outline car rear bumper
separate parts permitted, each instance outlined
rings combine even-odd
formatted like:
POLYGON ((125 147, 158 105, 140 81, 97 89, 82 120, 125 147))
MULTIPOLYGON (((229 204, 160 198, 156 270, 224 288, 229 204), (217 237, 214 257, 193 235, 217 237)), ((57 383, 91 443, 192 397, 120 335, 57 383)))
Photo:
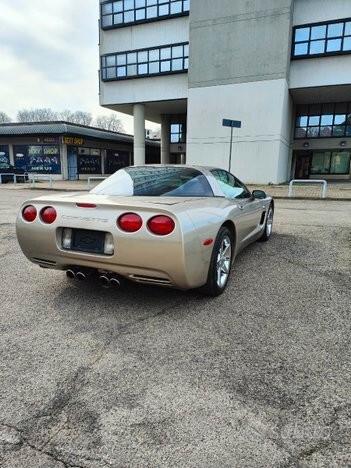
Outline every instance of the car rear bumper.
MULTIPOLYGON (((91 268, 100 272, 111 272, 136 282, 185 289, 190 289, 202 286, 206 282, 208 267, 204 267, 200 256, 196 255, 196 250, 198 243, 195 237, 191 236, 185 240, 182 232, 178 232, 173 236, 160 237, 150 236, 135 236, 118 233, 107 225, 101 230, 111 233, 114 239, 115 253, 111 256, 65 250, 62 247, 62 228, 68 226, 52 226, 44 225, 39 220, 32 223, 26 223, 20 215, 17 220, 17 235, 22 251, 29 260, 42 267, 60 270, 66 270, 73 267, 91 268)), ((71 223, 70 227, 79 227, 71 223)))

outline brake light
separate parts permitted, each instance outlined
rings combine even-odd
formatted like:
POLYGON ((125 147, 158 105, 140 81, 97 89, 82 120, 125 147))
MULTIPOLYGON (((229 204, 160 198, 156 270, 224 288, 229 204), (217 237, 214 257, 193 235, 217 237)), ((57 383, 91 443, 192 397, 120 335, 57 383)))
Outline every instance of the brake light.
POLYGON ((24 220, 28 222, 32 222, 36 219, 37 215, 37 211, 35 207, 31 205, 24 207, 22 211, 22 216, 24 220))
POLYGON ((152 218, 148 221, 148 227, 150 231, 154 234, 162 236, 167 235, 173 232, 175 228, 175 224, 174 222, 170 217, 162 215, 159 215, 152 218))
POLYGON ((55 221, 57 217, 57 213, 54 207, 46 207, 41 210, 40 215, 42 221, 47 224, 51 224, 55 221))
POLYGON ((132 213, 127 213, 120 216, 117 221, 117 224, 121 230, 132 233, 133 232, 137 232, 141 228, 143 223, 142 219, 138 214, 132 213))

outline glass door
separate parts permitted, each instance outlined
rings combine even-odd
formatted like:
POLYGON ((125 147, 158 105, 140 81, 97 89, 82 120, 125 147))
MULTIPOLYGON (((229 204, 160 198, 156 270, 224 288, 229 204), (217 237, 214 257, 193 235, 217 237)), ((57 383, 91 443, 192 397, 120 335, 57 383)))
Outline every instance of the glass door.
POLYGON ((71 180, 78 180, 78 161, 77 154, 78 152, 76 147, 68 146, 67 149, 68 170, 68 179, 71 180))
POLYGON ((296 152, 296 157, 295 176, 293 176, 297 179, 309 179, 311 161, 312 153, 311 151, 302 151, 300 152, 296 152))

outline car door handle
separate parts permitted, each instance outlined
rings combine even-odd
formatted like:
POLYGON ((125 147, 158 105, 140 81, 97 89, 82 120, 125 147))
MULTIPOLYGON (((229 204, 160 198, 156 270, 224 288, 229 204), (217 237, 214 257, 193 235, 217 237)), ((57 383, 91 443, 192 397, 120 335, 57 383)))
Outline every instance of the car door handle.
POLYGON ((240 203, 238 206, 240 210, 243 210, 244 209, 244 205, 240 205, 240 203))

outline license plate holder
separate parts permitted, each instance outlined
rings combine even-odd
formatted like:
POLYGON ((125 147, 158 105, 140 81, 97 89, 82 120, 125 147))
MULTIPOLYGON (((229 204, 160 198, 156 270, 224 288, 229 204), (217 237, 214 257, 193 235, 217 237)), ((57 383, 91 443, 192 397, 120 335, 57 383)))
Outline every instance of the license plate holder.
POLYGON ((106 232, 90 230, 80 229, 72 229, 72 239, 71 250, 80 252, 100 254, 104 254, 104 248, 106 232))

